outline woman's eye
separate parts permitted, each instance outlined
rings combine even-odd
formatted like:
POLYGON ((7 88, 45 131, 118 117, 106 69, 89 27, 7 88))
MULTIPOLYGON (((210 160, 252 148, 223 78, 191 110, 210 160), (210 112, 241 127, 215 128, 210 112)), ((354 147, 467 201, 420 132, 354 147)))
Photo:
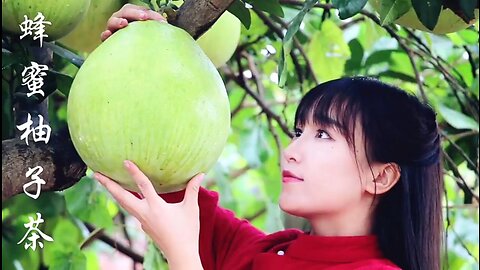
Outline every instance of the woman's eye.
POLYGON ((330 135, 325 131, 323 130, 318 130, 317 136, 316 136, 317 138, 326 139, 331 139, 330 135))
POLYGON ((301 136, 302 132, 300 129, 295 129, 294 132, 294 137, 298 137, 297 138, 301 136))

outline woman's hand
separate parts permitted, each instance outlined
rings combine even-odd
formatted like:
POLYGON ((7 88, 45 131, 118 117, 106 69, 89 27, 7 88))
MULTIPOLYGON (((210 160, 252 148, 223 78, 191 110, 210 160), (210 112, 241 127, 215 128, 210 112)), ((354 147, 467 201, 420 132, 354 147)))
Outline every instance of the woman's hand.
POLYGON ((203 173, 197 175, 189 181, 186 188, 184 200, 179 203, 175 203, 171 204, 164 201, 156 192, 151 182, 139 169, 133 162, 125 161, 124 163, 127 170, 135 181, 141 192, 143 199, 139 199, 116 183, 107 177, 99 173, 95 173, 94 177, 107 189, 123 208, 140 221, 142 228, 152 239, 164 253, 169 263, 170 269, 201 269, 201 265, 198 248, 199 244, 199 232, 200 228, 198 198, 199 187, 204 177, 203 173))
POLYGON ((107 22, 107 29, 101 33, 101 40, 104 41, 114 33, 114 32, 127 26, 129 22, 134 21, 153 20, 157 20, 162 22, 166 22, 166 20, 163 16, 156 12, 145 7, 131 4, 125 4, 120 10, 112 14, 112 15, 107 22))

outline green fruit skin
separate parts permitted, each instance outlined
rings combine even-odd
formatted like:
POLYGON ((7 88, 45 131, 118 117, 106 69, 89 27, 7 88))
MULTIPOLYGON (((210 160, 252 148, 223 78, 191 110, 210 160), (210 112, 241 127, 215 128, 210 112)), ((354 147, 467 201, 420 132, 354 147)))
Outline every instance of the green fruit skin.
POLYGON ((225 145, 230 129, 230 108, 225 86, 218 72, 208 58, 187 32, 168 24, 150 20, 131 22, 127 27, 116 32, 92 52, 78 72, 72 85, 68 99, 67 118, 71 137, 74 145, 82 159, 92 170, 100 172, 116 180, 127 189, 139 192, 138 188, 123 166, 124 159, 132 160, 150 179, 158 193, 172 192, 183 189, 186 182, 199 172, 206 172, 215 164, 225 145))
MULTIPOLYGON (((407 27, 440 35, 459 31, 468 27, 477 21, 479 16, 478 9, 475 10, 475 20, 468 24, 463 21, 462 19, 449 9, 442 9, 442 10, 439 16, 437 24, 433 30, 430 30, 424 26, 418 17, 414 9, 412 8, 395 21, 395 23, 402 26, 407 27)), ((369 2, 376 11, 380 11, 382 0, 369 0, 369 2)))
POLYGON ((90 4, 90 0, 2 0, 2 28, 12 33, 18 34, 22 34, 21 30, 19 25, 25 20, 24 15, 27 15, 28 19, 33 20, 40 11, 44 16, 46 21, 51 22, 51 25, 45 25, 45 32, 48 36, 45 40, 56 40, 64 36, 74 29, 86 13, 90 4))
POLYGON ((70 48, 80 52, 90 53, 101 44, 101 40, 100 36, 102 32, 106 30, 108 20, 114 12, 118 11, 123 5, 123 0, 91 0, 90 6, 86 15, 75 28, 75 29, 66 36, 59 40, 60 43, 70 48))
MULTIPOLYGON (((239 19, 228 11, 225 11, 215 23, 202 36, 197 39, 197 42, 213 63, 218 68, 222 66, 231 58, 237 47, 240 39, 241 29, 241 23, 239 19)), ((139 0, 129 0, 129 3, 141 6, 148 7, 148 5, 139 0)), ((179 7, 184 3, 182 1, 173 0, 173 3, 179 7)))
POLYGON ((197 39, 197 42, 204 51, 206 53, 217 68, 222 66, 231 58, 237 47, 239 42, 241 31, 241 23, 239 19, 227 11, 226 10, 210 29, 197 39))

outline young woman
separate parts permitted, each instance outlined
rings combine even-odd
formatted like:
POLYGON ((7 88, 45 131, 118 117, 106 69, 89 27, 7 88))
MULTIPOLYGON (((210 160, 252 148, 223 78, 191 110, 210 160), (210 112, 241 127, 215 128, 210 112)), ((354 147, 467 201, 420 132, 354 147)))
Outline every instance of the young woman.
MULTIPOLYGON (((320 84, 311 90, 302 98, 295 116, 295 136, 282 155, 282 191, 279 204, 282 210, 308 220, 312 229, 308 232, 290 229, 267 235, 254 227, 246 221, 235 218, 232 212, 219 207, 217 194, 199 187, 203 174, 195 176, 184 191, 158 196, 148 179, 131 161, 125 161, 125 166, 138 184, 141 193, 136 197, 105 176, 95 172, 95 178, 99 180, 124 208, 139 220, 143 228, 164 253, 171 269, 219 269, 223 270, 248 269, 330 269, 334 270, 379 269, 439 270, 442 233, 442 178, 440 156, 440 141, 434 111, 414 97, 395 87, 370 78, 356 77, 339 79, 320 84)), ((126 6, 112 16, 102 38, 107 38, 124 23, 124 19, 161 19, 137 6, 126 6)))

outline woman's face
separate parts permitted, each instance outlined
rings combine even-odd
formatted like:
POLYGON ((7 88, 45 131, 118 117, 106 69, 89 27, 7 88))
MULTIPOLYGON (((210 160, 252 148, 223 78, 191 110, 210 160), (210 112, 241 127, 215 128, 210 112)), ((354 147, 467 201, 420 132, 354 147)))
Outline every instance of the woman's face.
POLYGON ((290 214, 307 218, 325 214, 335 214, 345 210, 354 208, 365 201, 364 182, 374 180, 366 159, 362 131, 358 122, 355 129, 355 147, 356 155, 344 136, 336 129, 313 125, 310 120, 305 126, 298 126, 295 131, 295 135, 288 147, 283 151, 282 160, 283 177, 282 182, 282 190, 279 203, 282 209, 290 214))

